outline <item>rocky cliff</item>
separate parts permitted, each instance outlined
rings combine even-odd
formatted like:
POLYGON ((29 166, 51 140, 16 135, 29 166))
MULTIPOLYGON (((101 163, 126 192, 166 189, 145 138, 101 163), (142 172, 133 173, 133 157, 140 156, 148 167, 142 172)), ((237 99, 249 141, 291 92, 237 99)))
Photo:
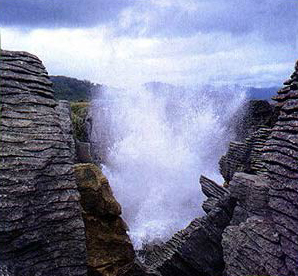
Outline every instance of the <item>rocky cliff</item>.
POLYGON ((132 244, 126 232, 127 227, 121 216, 121 207, 113 196, 109 183, 95 164, 73 164, 77 161, 84 162, 92 162, 88 145, 79 141, 80 114, 74 112, 79 104, 73 104, 72 113, 75 117, 71 119, 71 109, 68 101, 55 101, 52 91, 52 84, 42 63, 36 56, 23 52, 1 51, 0 69, 1 111, 1 155, 0 216, 0 276, 18 275, 22 276, 45 275, 63 276, 68 275, 115 276, 120 268, 133 260, 135 256, 132 244))
POLYGON ((234 213, 239 218, 235 224, 225 229, 222 243, 224 251, 225 271, 227 275, 298 275, 298 237, 296 229, 298 229, 298 188, 297 184, 298 174, 298 160, 297 156, 298 148, 298 76, 298 61, 295 67, 295 71, 285 83, 285 87, 278 91, 278 95, 274 98, 278 103, 280 114, 268 137, 260 148, 260 161, 263 169, 255 171, 255 175, 236 173, 232 179, 230 185, 237 203, 234 213))
POLYGON ((68 104, 64 102, 59 105, 53 98, 51 83, 45 68, 37 57, 24 52, 1 51, 0 56, 1 123, 0 210, 0 275, 18 275, 22 276, 43 275, 86 275, 86 251, 84 227, 78 193, 73 169, 74 143, 70 127, 69 110, 68 104))
MULTIPOLYGON (((95 164, 77 164, 74 171, 75 148, 68 101, 55 102, 46 70, 38 58, 28 53, 1 51, 0 62, 1 119, 0 214, 0 275, 29 275, 86 275, 88 265, 88 275, 111 276, 121 275, 130 276, 224 276, 293 276, 298 275, 298 182, 298 61, 294 72, 274 99, 277 103, 277 113, 264 104, 264 126, 253 129, 249 123, 246 132, 249 136, 231 144, 227 153, 220 161, 220 169, 226 183, 224 187, 203 176, 200 179, 201 188, 207 198, 203 205, 206 215, 193 220, 188 227, 178 232, 167 242, 147 252, 142 264, 136 259, 123 221, 120 217, 121 208, 113 196, 107 180, 95 164)), ((85 153, 84 145, 79 148, 85 153)), ((88 162, 93 159, 88 155, 88 162)))

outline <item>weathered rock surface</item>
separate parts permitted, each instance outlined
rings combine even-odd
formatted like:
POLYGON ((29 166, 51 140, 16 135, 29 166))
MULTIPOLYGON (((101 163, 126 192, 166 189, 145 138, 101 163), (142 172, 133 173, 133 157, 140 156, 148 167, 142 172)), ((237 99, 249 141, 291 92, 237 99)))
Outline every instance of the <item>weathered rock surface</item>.
POLYGON ((269 184, 267 180, 259 176, 250 174, 240 173, 236 172, 234 176, 232 181, 230 182, 229 191, 232 198, 236 199, 237 203, 233 213, 233 218, 230 225, 237 225, 242 222, 251 216, 265 216, 269 213, 268 202, 268 198, 269 184))
POLYGON ((220 161, 220 169, 227 185, 223 188, 203 175, 200 180, 203 193, 208 197, 203 206, 206 216, 192 220, 189 226, 175 234, 169 241, 153 248, 141 264, 135 257, 131 243, 126 233, 126 225, 120 217, 121 209, 114 197, 107 180, 95 164, 76 164, 75 169, 80 195, 76 183, 73 168, 75 150, 68 103, 64 101, 57 103, 53 98, 51 86, 46 70, 38 58, 25 52, 13 52, 1 51, 0 62, 1 117, 0 218, 0 275, 56 275, 86 275, 88 266, 88 275, 120 276, 238 276, 294 276, 298 275, 298 174, 298 61, 294 72, 275 98, 277 102, 278 118, 274 117, 277 113, 264 105, 261 118, 266 126, 258 126, 252 133, 250 125, 247 131, 250 135, 244 140, 232 143, 227 153, 220 161))
POLYGON ((86 142, 82 142, 78 140, 76 140, 76 163, 93 163, 93 159, 91 155, 91 150, 90 143, 86 142))
POLYGON ((88 276, 112 276, 117 275, 119 269, 124 266, 133 261, 135 256, 132 244, 126 232, 127 226, 121 218, 121 207, 114 197, 108 181, 97 166, 93 164, 75 164, 75 172, 78 186, 81 196, 81 204, 84 210, 83 215, 86 229, 88 264, 88 276))
POLYGON ((220 167, 220 171, 227 185, 232 179, 235 172, 255 173, 263 170, 263 164, 261 160, 262 149, 266 140, 271 133, 271 129, 267 127, 261 127, 255 132, 250 136, 243 141, 245 142, 231 142, 228 150, 226 154, 220 159, 219 163, 220 167))
POLYGON ((160 273, 149 268, 144 266, 137 258, 134 261, 121 268, 118 273, 117 276, 161 276, 161 274, 160 273))
POLYGON ((260 156, 261 152, 260 150, 263 146, 270 133, 272 128, 276 122, 280 111, 279 106, 270 103, 264 100, 250 100, 241 109, 236 117, 236 135, 235 142, 231 142, 227 153, 221 159, 219 163, 220 165, 220 171, 226 182, 228 184, 235 172, 240 172, 254 173, 262 170, 262 165, 260 161, 260 156))
POLYGON ((274 99, 278 102, 280 113, 277 121, 271 130, 270 134, 260 147, 259 163, 261 164, 261 169, 255 169, 256 176, 235 173, 230 183, 231 195, 236 197, 237 202, 232 221, 235 225, 225 229, 222 243, 224 252, 225 268, 226 275, 230 276, 239 275, 268 275, 272 276, 279 275, 288 276, 298 275, 298 235, 296 229, 298 229, 298 188, 297 184, 298 174, 298 123, 298 61, 295 67, 295 71, 289 80, 285 82, 285 87, 280 90, 274 99))
POLYGON ((53 98, 50 80, 44 67, 38 58, 25 52, 10 52, 1 50, 0 57, 1 125, 0 207, 0 270, 7 275, 18 275, 23 276, 42 275, 47 276, 86 275, 86 257, 85 234, 78 192, 73 171, 74 145, 69 122, 69 109, 65 101, 58 104, 53 98))
POLYGON ((235 126, 236 135, 235 140, 239 142, 243 142, 246 138, 250 136, 261 127, 272 127, 276 123, 279 112, 279 108, 274 104, 270 103, 265 100, 250 100, 243 104, 242 109, 239 109, 237 113, 233 122, 235 126))
POLYGON ((204 211, 208 214, 210 211, 216 207, 218 203, 224 196, 229 195, 230 192, 226 189, 215 182, 202 175, 200 178, 200 182, 203 194, 207 196, 207 200, 204 201, 202 207, 204 211))
POLYGON ((222 243, 224 251, 224 256, 226 271, 227 275, 288 275, 281 265, 282 253, 279 246, 279 235, 271 218, 271 211, 268 205, 269 198, 269 188, 270 182, 264 178, 259 176, 242 173, 236 173, 230 185, 231 192, 231 196, 237 198, 237 204, 234 210, 231 225, 224 230, 222 243))

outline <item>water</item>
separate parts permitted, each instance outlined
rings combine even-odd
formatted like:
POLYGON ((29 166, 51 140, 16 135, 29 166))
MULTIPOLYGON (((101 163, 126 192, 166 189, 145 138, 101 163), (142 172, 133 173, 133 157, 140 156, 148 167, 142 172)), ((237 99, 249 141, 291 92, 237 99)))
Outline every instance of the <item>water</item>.
POLYGON ((141 248, 143 244, 157 240, 166 240, 177 231, 185 227, 194 218, 203 214, 201 204, 204 199, 198 182, 199 176, 203 174, 221 183, 223 182, 218 172, 218 163, 220 156, 224 154, 230 141, 233 137, 233 128, 231 122, 236 111, 243 103, 245 96, 245 92, 225 87, 218 88, 210 87, 191 88, 175 87, 156 83, 152 83, 138 89, 127 90, 105 89, 94 103, 93 110, 93 117, 94 125, 92 133, 92 140, 99 141, 104 163, 104 172, 110 181, 113 191, 123 210, 123 217, 126 221, 130 229, 129 234, 136 249, 141 248))

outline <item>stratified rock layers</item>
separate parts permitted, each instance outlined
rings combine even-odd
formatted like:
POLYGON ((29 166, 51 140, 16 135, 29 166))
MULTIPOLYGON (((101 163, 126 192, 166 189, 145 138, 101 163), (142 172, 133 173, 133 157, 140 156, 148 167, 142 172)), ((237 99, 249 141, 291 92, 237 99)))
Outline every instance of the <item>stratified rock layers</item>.
POLYGON ((75 164, 75 173, 79 190, 81 194, 81 203, 84 211, 83 215, 86 228, 88 264, 88 276, 116 276, 121 267, 133 261, 135 256, 132 244, 126 232, 127 227, 121 217, 121 207, 114 197, 108 181, 101 171, 95 164, 75 164))
POLYGON ((53 98, 51 86, 46 70, 38 58, 25 52, 15 52, 1 51, 0 68, 1 77, 0 81, 1 99, 1 122, 0 213, 0 271, 4 271, 8 275, 32 276, 37 275, 54 276, 77 275, 86 275, 86 252, 84 227, 78 193, 73 170, 74 145, 69 122, 69 109, 66 102, 58 104, 53 98))
POLYGON ((84 220, 86 225, 89 275, 119 275, 206 276, 294 276, 298 274, 298 61, 295 67, 295 71, 275 98, 280 116, 265 127, 261 127, 242 142, 231 143, 228 153, 220 161, 221 172, 227 184, 225 189, 206 177, 200 179, 203 192, 208 199, 202 204, 207 216, 193 220, 187 228, 177 233, 167 242, 157 247, 145 257, 144 264, 134 261, 134 253, 126 231, 125 224, 120 217, 120 207, 114 198, 106 179, 94 164, 78 164, 76 170, 83 209, 79 205, 80 198, 73 169, 75 150, 70 120, 68 102, 62 101, 58 104, 53 98, 50 82, 46 71, 39 58, 24 52, 1 51, 0 68, 1 113, 0 220, 0 275, 32 276, 36 275, 53 276, 87 275, 86 242, 84 220))
POLYGON ((249 188, 244 194, 246 196, 236 196, 237 204, 236 209, 246 215, 247 219, 243 218, 241 223, 236 226, 231 226, 226 229, 223 236, 224 257, 226 265, 226 272, 228 276, 240 275, 270 275, 274 276, 278 275, 289 276, 298 275, 298 236, 297 232, 298 226, 298 104, 298 61, 295 67, 295 71, 285 83, 285 87, 280 90, 274 99, 278 102, 280 113, 278 119, 260 150, 260 162, 263 169, 255 171, 259 179, 249 182, 250 175, 236 173, 230 183, 234 191, 243 190, 243 186, 249 188), (251 191, 259 191, 252 196, 251 191))

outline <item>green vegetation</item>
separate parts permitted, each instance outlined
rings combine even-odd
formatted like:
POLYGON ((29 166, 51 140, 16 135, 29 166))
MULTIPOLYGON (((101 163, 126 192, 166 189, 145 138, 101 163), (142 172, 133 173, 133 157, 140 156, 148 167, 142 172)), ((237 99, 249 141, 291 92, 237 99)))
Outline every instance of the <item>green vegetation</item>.
POLYGON ((94 84, 87 80, 79 80, 75 78, 72 78, 64 76, 50 76, 50 78, 53 83, 54 96, 58 100, 81 101, 87 101, 91 100, 92 93, 96 93, 100 90, 102 86, 98 84, 94 84))
POLYGON ((94 84, 87 80, 77 80, 79 79, 63 76, 50 76, 50 79, 53 83, 54 97, 58 100, 66 100, 70 101, 70 103, 72 114, 72 120, 74 131, 74 137, 80 141, 87 142, 88 137, 87 133, 86 124, 86 119, 88 112, 88 110, 93 93, 97 93, 101 91, 102 86, 98 84, 94 84))
POLYGON ((72 114, 72 120, 74 131, 74 135, 75 139, 78 139, 79 141, 86 142, 88 138, 86 126, 86 118, 88 113, 88 109, 91 103, 87 102, 72 102, 70 103, 72 114))

